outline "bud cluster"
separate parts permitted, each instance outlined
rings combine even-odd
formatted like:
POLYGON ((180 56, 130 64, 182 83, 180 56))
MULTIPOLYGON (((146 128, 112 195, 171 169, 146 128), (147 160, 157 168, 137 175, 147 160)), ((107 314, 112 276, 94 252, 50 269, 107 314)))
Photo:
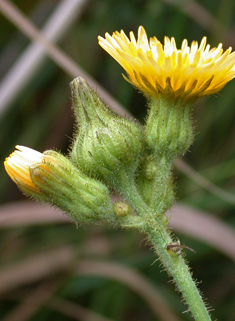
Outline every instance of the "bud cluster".
POLYGON ((16 151, 6 159, 5 166, 6 170, 15 183, 27 194, 44 202, 48 202, 59 207, 70 215, 74 220, 82 222, 90 222, 104 220, 114 223, 121 222, 126 226, 139 223, 138 219, 134 212, 137 210, 136 197, 151 208, 151 212, 154 217, 165 212, 172 204, 174 197, 171 170, 173 159, 186 151, 193 138, 193 130, 190 117, 190 106, 180 105, 180 101, 171 101, 171 95, 167 98, 160 95, 155 99, 150 100, 149 107, 149 114, 144 128, 132 121, 119 116, 113 112, 103 103, 98 95, 83 78, 76 78, 71 83, 73 108, 77 125, 69 157, 52 150, 40 153, 26 147, 18 146, 16 151), (112 205, 109 188, 119 193, 125 200, 112 205))

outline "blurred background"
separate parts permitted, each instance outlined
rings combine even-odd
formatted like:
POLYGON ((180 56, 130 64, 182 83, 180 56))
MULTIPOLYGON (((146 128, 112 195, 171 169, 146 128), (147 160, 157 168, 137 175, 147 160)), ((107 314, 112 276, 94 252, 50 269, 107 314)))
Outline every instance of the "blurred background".
MULTIPOLYGON (((16 144, 27 146, 40 151, 51 148, 67 153, 73 132, 73 121, 69 83, 76 76, 84 76, 103 97, 110 106, 120 112, 120 105, 142 123, 146 114, 146 100, 124 80, 121 74, 124 70, 97 43, 97 36, 123 29, 128 34, 130 30, 137 34, 138 25, 143 25, 149 37, 154 35, 162 42, 165 35, 175 37, 178 48, 184 38, 200 41, 205 34, 212 47, 222 42, 225 50, 230 46, 235 47, 235 0, 210 0, 198 1, 176 0, 34 0, 20 0, 14 1, 0 0, 0 129, 1 163, 13 151, 16 144), (103 89, 110 93, 108 97, 103 89)), ((136 232, 111 229, 107 226, 76 226, 57 210, 26 199, 7 175, 2 164, 0 170, 0 296, 0 320, 7 321, 43 320, 120 321, 130 320, 141 321, 170 321, 191 320, 190 313, 183 313, 187 309, 165 273, 142 235, 136 232)), ((187 251, 187 259, 207 301, 209 309, 213 308, 212 319, 231 321, 235 320, 235 217, 234 213, 235 203, 235 79, 217 95, 202 99, 195 107, 195 124, 197 135, 193 145, 183 159, 176 162, 175 175, 177 179, 177 201, 171 212, 171 227, 183 244, 193 248, 197 254, 187 251)))

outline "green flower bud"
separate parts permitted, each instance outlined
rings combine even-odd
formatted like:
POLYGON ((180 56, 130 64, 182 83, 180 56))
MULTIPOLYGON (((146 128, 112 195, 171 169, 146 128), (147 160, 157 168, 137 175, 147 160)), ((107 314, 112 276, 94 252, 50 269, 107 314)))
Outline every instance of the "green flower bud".
POLYGON ((19 187, 25 193, 41 201, 50 203, 57 206, 71 216, 76 221, 85 222, 95 222, 101 220, 116 221, 116 216, 113 212, 113 207, 109 196, 109 192, 106 186, 100 182, 85 175, 77 168, 75 167, 69 159, 57 152, 53 151, 47 151, 42 154, 29 148, 21 146, 16 146, 17 150, 7 158, 4 164, 7 172, 12 179, 19 187))
POLYGON ((132 210, 131 206, 127 203, 122 201, 117 201, 113 206, 114 213, 119 217, 123 217, 129 215, 131 215, 133 210, 132 210))
POLYGON ((149 180, 153 180, 155 177, 158 171, 158 165, 157 167, 156 161, 149 159, 151 160, 147 160, 145 166, 144 170, 146 178, 149 180))
POLYGON ((191 114, 192 107, 190 102, 187 103, 180 100, 172 100, 170 96, 166 97, 161 95, 156 99, 152 99, 149 104, 150 109, 146 124, 145 131, 147 142, 149 146, 159 158, 164 155, 170 160, 182 155, 187 151, 193 140, 194 136, 191 114))
POLYGON ((71 157, 72 161, 80 168, 87 173, 96 177, 97 175, 106 181, 110 182, 117 173, 124 168, 133 173, 137 168, 139 161, 139 156, 143 147, 143 133, 141 128, 133 122, 119 116, 106 107, 97 94, 87 83, 83 78, 76 78, 71 83, 73 106, 78 126, 77 136, 72 148, 71 157))

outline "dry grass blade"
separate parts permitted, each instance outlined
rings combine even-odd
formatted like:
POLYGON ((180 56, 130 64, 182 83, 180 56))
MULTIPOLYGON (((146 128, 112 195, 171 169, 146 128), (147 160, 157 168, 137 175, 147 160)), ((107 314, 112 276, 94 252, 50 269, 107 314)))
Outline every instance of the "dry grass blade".
MULTIPOLYGON (((178 204, 173 207, 171 211, 173 214, 170 219, 170 226, 176 231, 182 232, 183 234, 188 235, 208 244, 220 251, 231 259, 235 261, 235 250, 234 246, 235 242, 235 234, 234 229, 222 221, 204 212, 178 204)), ((11 204, 0 206, 0 228, 15 228, 23 226, 32 225, 58 223, 62 223, 69 222, 65 215, 58 209, 55 209, 48 205, 44 205, 30 201, 22 201, 11 204)))
POLYGON ((227 31, 223 25, 223 23, 222 25, 218 19, 217 19, 207 10, 199 3, 195 1, 189 0, 161 0, 172 5, 176 6, 183 12, 187 15, 199 25, 203 27, 205 29, 213 33, 215 35, 217 31, 221 32, 221 30, 225 33, 227 31))
MULTIPOLYGON (((171 211, 173 214, 170 219, 170 224, 173 229, 191 237, 193 237, 210 245, 223 253, 233 260, 235 260, 235 249, 233 245, 235 242, 235 236, 234 229, 219 219, 198 210, 178 204, 173 207, 171 211)), ((43 224, 60 223, 68 222, 68 218, 58 209, 55 209, 48 205, 44 205, 30 201, 22 201, 6 205, 0 206, 0 228, 13 228, 22 226, 43 224)))
POLYGON ((37 281, 43 278, 56 272, 62 271, 67 269, 71 267, 71 262, 75 259, 75 254, 73 250, 69 246, 65 246, 50 251, 39 254, 20 260, 15 263, 1 268, 0 273, 0 294, 22 285, 29 284, 33 282, 37 281))
POLYGON ((39 43, 44 49, 50 58, 67 73, 73 77, 81 76, 87 80, 97 90, 100 95, 108 105, 121 115, 131 117, 131 115, 106 91, 89 75, 81 68, 67 55, 60 49, 52 43, 46 39, 28 18, 14 5, 8 1, 4 0, 0 0, 0 9, 5 16, 14 24, 26 35, 34 41, 39 43))
MULTIPOLYGON (((162 300, 156 291, 139 273, 119 264, 107 262, 87 261, 80 262, 74 265, 74 254, 71 248, 66 247, 32 257, 22 260, 22 262, 0 269, 0 293, 22 285, 37 281, 44 277, 63 269, 74 267, 79 275, 94 275, 106 277, 114 279, 127 285, 142 296, 155 312, 156 315, 162 312, 158 311, 168 311, 170 314, 169 308, 160 309, 163 305, 162 300)), ((235 248, 234 250, 235 237, 234 230, 217 219, 211 217, 204 213, 200 213, 184 206, 177 205, 173 210, 173 214, 171 218, 170 224, 175 230, 204 241, 210 244, 221 251, 235 261, 235 248)), ((40 219, 41 224, 43 213, 46 213, 46 219, 50 215, 50 211, 58 223, 59 219, 54 215, 55 211, 49 206, 41 206, 36 203, 29 202, 28 220, 24 217, 23 225, 29 223, 29 218, 33 217, 32 213, 34 204, 37 209, 40 219)), ((167 315, 161 315, 162 320, 176 320, 174 317, 167 315)), ((15 210, 18 208, 17 214, 20 213, 19 208, 15 204, 15 210)), ((63 216, 60 216, 60 221, 64 222, 63 216)), ((17 216, 21 217, 21 213, 17 216)))
POLYGON ((25 321, 30 319, 32 315, 34 315, 40 308, 43 305, 49 300, 51 299, 51 298, 57 290, 61 283, 56 280, 52 280, 54 281, 47 281, 40 285, 35 289, 29 293, 26 297, 24 297, 18 306, 12 310, 11 311, 8 315, 3 318, 2 321, 25 321))
POLYGON ((140 273, 128 267, 115 263, 95 261, 90 261, 84 260, 78 263, 74 262, 75 254, 69 246, 42 254, 36 255, 32 257, 24 259, 19 263, 0 269, 0 294, 22 285, 26 285, 39 280, 64 269, 71 269, 80 275, 91 275, 100 276, 116 280, 125 284, 140 295, 149 305, 154 313, 163 321, 179 321, 179 320, 161 297, 156 288, 151 285, 140 273))
POLYGON ((170 219, 170 226, 175 230, 189 236, 205 242, 206 243, 217 249, 235 261, 235 230, 231 227, 220 220, 205 213, 199 210, 195 210, 190 207, 178 204, 175 208, 174 206, 172 210, 173 213, 170 219))
POLYGON ((61 282, 57 282, 53 277, 53 280, 47 281, 45 282, 33 291, 17 291, 16 293, 10 294, 6 296, 9 300, 20 300, 23 296, 22 304, 12 311, 7 317, 14 317, 14 313, 17 317, 17 312, 23 307, 27 309, 27 311, 22 309, 22 316, 18 315, 19 319, 7 319, 5 318, 1 321, 25 321, 24 316, 27 317, 33 314, 36 309, 43 305, 47 307, 52 310, 56 311, 75 320, 84 321, 115 321, 100 314, 69 300, 59 297, 55 296, 54 293, 57 289, 61 282), (34 306, 28 306, 24 304, 26 301, 34 306))
POLYGON ((171 309, 162 298, 155 287, 154 287, 139 273, 133 269, 120 264, 109 262, 98 261, 90 260, 84 260, 76 265, 74 270, 77 271, 78 275, 91 275, 100 276, 105 278, 109 278, 117 281, 123 283, 128 286, 142 297, 143 297, 150 307, 154 313, 158 320, 165 321, 179 321, 178 317, 174 313, 171 309))
POLYGON ((46 305, 50 308, 61 313, 74 319, 74 320, 83 321, 114 321, 111 319, 103 316, 89 309, 85 308, 80 305, 76 304, 73 302, 58 297, 54 297, 49 300, 46 305))
MULTIPOLYGON (((16 61, 1 82, 0 87, 0 94, 1 98, 0 105, 0 113, 2 113, 17 97, 19 93, 30 79, 38 70, 45 57, 45 53, 43 47, 37 43, 31 43, 28 47, 16 61)), ((72 1, 62 0, 56 7, 53 13, 45 24, 42 33, 45 38, 51 41, 56 41, 63 36, 69 27, 79 15, 82 11, 82 9, 87 0, 70 0, 72 1)), ((5 5, 0 0, 0 7, 5 5)))
POLYGON ((210 181, 201 175, 186 163, 179 159, 175 161, 175 166, 182 172, 189 177, 200 186, 221 199, 234 205, 235 205, 235 195, 226 191, 214 184, 210 181))
POLYGON ((14 202, 0 206, 0 228, 7 228, 16 227, 39 224, 46 224, 68 222, 68 220, 64 214, 58 209, 53 208, 53 207, 32 201, 17 201, 19 202, 14 202))

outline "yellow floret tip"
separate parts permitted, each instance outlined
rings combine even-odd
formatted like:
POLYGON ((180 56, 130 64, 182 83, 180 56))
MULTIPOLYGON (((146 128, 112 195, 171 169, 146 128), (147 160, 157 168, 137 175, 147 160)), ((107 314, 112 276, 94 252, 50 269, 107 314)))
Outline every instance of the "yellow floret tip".
POLYGON ((10 177, 19 187, 24 186, 29 189, 38 190, 38 189, 33 182, 31 178, 30 171, 30 166, 37 164, 41 164, 45 157, 42 153, 27 147, 17 145, 15 150, 10 156, 5 159, 4 164, 5 169, 7 173, 10 177))
POLYGON ((110 54, 124 69, 127 73, 128 77, 123 77, 147 96, 153 96, 171 93, 176 97, 180 96, 190 98, 198 98, 202 96, 214 94, 220 91, 226 84, 229 81, 235 77, 235 52, 231 53, 232 49, 231 47, 224 52, 220 43, 217 47, 210 49, 206 36, 202 39, 200 45, 195 40, 189 47, 187 40, 183 40, 181 49, 177 49, 175 39, 166 37, 164 39, 164 45, 155 37, 148 39, 147 35, 144 28, 141 25, 138 30, 138 36, 137 41, 132 31, 128 39, 123 30, 114 32, 111 37, 107 32, 104 38, 98 37, 100 46, 110 54))

